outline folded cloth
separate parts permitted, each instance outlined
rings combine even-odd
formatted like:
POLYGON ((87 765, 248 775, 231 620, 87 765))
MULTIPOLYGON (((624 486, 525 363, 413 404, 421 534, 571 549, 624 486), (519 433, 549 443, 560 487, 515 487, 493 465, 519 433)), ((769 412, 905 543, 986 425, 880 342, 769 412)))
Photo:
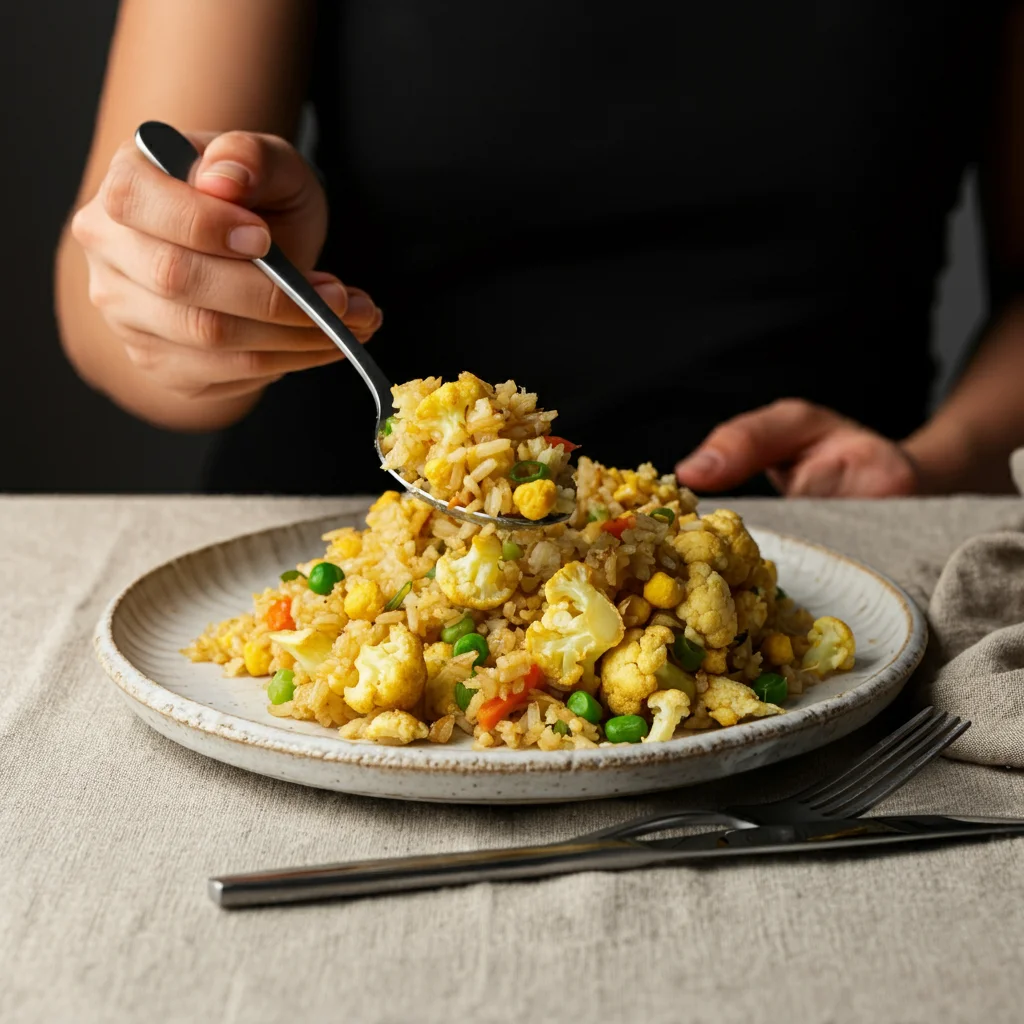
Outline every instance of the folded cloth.
MULTIPOLYGON (((923 696, 938 708, 970 720, 973 726, 945 751, 948 757, 976 763, 1024 768, 1024 531, 1007 530, 977 536, 964 543, 947 562, 928 606, 932 640, 929 662, 941 666, 928 676, 923 696)), ((1019 490, 1024 494, 1024 448, 1011 458, 1011 469, 1019 490)))

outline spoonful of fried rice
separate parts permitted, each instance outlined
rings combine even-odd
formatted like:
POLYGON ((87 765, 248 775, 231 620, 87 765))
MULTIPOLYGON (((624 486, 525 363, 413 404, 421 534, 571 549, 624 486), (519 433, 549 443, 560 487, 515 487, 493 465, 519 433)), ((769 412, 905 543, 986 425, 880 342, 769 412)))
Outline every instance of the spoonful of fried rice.
MULTIPOLYGON (((511 529, 548 526, 567 521, 575 508, 575 492, 567 460, 577 446, 548 432, 557 413, 537 409, 537 395, 524 392, 511 380, 493 387, 468 372, 450 382, 432 377, 393 387, 373 358, 274 243, 266 255, 252 261, 286 293, 336 345, 357 370, 373 396, 377 410, 375 444, 383 468, 414 496, 459 520, 511 529)), ((136 130, 136 145, 157 168, 185 183, 199 154, 190 141, 172 127, 152 120, 136 130)))

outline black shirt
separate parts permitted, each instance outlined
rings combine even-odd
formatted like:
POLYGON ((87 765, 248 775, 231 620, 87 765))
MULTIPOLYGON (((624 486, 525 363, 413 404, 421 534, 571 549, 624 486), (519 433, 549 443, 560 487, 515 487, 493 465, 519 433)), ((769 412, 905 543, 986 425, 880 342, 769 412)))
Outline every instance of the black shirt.
MULTIPOLYGON (((780 397, 797 395, 829 406, 897 439, 923 422, 932 378, 928 336, 936 279, 944 263, 945 221, 982 138, 1004 9, 997 3, 955 0, 688 3, 543 0, 483 4, 475 0, 350 0, 320 4, 311 95, 319 119, 317 155, 331 206, 329 241, 318 266, 371 293, 386 316, 372 351, 393 382, 468 369, 492 383, 512 377, 560 413, 555 429, 598 460, 628 467, 649 460, 667 473, 717 422, 780 397)), ((352 367, 342 364, 290 376, 269 388, 251 416, 220 438, 206 478, 213 491, 335 494, 380 491, 387 483, 372 452, 373 402, 352 367)))

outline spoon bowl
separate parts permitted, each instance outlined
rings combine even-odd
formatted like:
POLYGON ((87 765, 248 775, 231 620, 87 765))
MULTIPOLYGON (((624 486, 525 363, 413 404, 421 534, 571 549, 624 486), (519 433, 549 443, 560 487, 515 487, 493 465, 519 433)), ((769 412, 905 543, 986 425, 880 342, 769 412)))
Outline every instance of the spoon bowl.
MULTIPOLYGON (((272 243, 267 255, 252 261, 304 311, 355 367, 373 396, 378 411, 374 442, 383 469, 384 455, 380 447, 390 404, 391 385, 372 357, 276 244, 272 243)), ((149 121, 138 127, 135 136, 136 146, 152 164, 172 177, 187 183, 192 166, 200 155, 190 141, 174 128, 161 122, 149 121)), ((482 526, 493 525, 507 529, 541 528, 568 521, 572 512, 551 515, 535 521, 519 516, 492 516, 455 507, 403 479, 398 470, 386 469, 401 486, 417 498, 453 518, 482 526)))

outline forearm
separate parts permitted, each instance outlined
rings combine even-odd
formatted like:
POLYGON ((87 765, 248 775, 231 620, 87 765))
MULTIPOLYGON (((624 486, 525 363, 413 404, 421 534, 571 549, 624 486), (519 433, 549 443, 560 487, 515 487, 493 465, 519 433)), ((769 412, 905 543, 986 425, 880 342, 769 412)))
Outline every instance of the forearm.
POLYGON ((1009 306, 995 323, 960 382, 928 423, 904 442, 903 446, 919 467, 921 490, 930 493, 976 492, 987 493, 1006 493, 1014 490, 1008 462, 1010 452, 1024 445, 1024 299, 1009 306))
POLYGON ((190 398, 168 391, 136 368, 128 358, 123 344, 90 300, 87 265, 82 251, 66 229, 57 252, 56 276, 56 308, 61 340, 65 353, 82 378, 127 411, 157 426, 181 431, 204 431, 220 429, 241 419, 257 401, 259 393, 224 399, 190 398))

